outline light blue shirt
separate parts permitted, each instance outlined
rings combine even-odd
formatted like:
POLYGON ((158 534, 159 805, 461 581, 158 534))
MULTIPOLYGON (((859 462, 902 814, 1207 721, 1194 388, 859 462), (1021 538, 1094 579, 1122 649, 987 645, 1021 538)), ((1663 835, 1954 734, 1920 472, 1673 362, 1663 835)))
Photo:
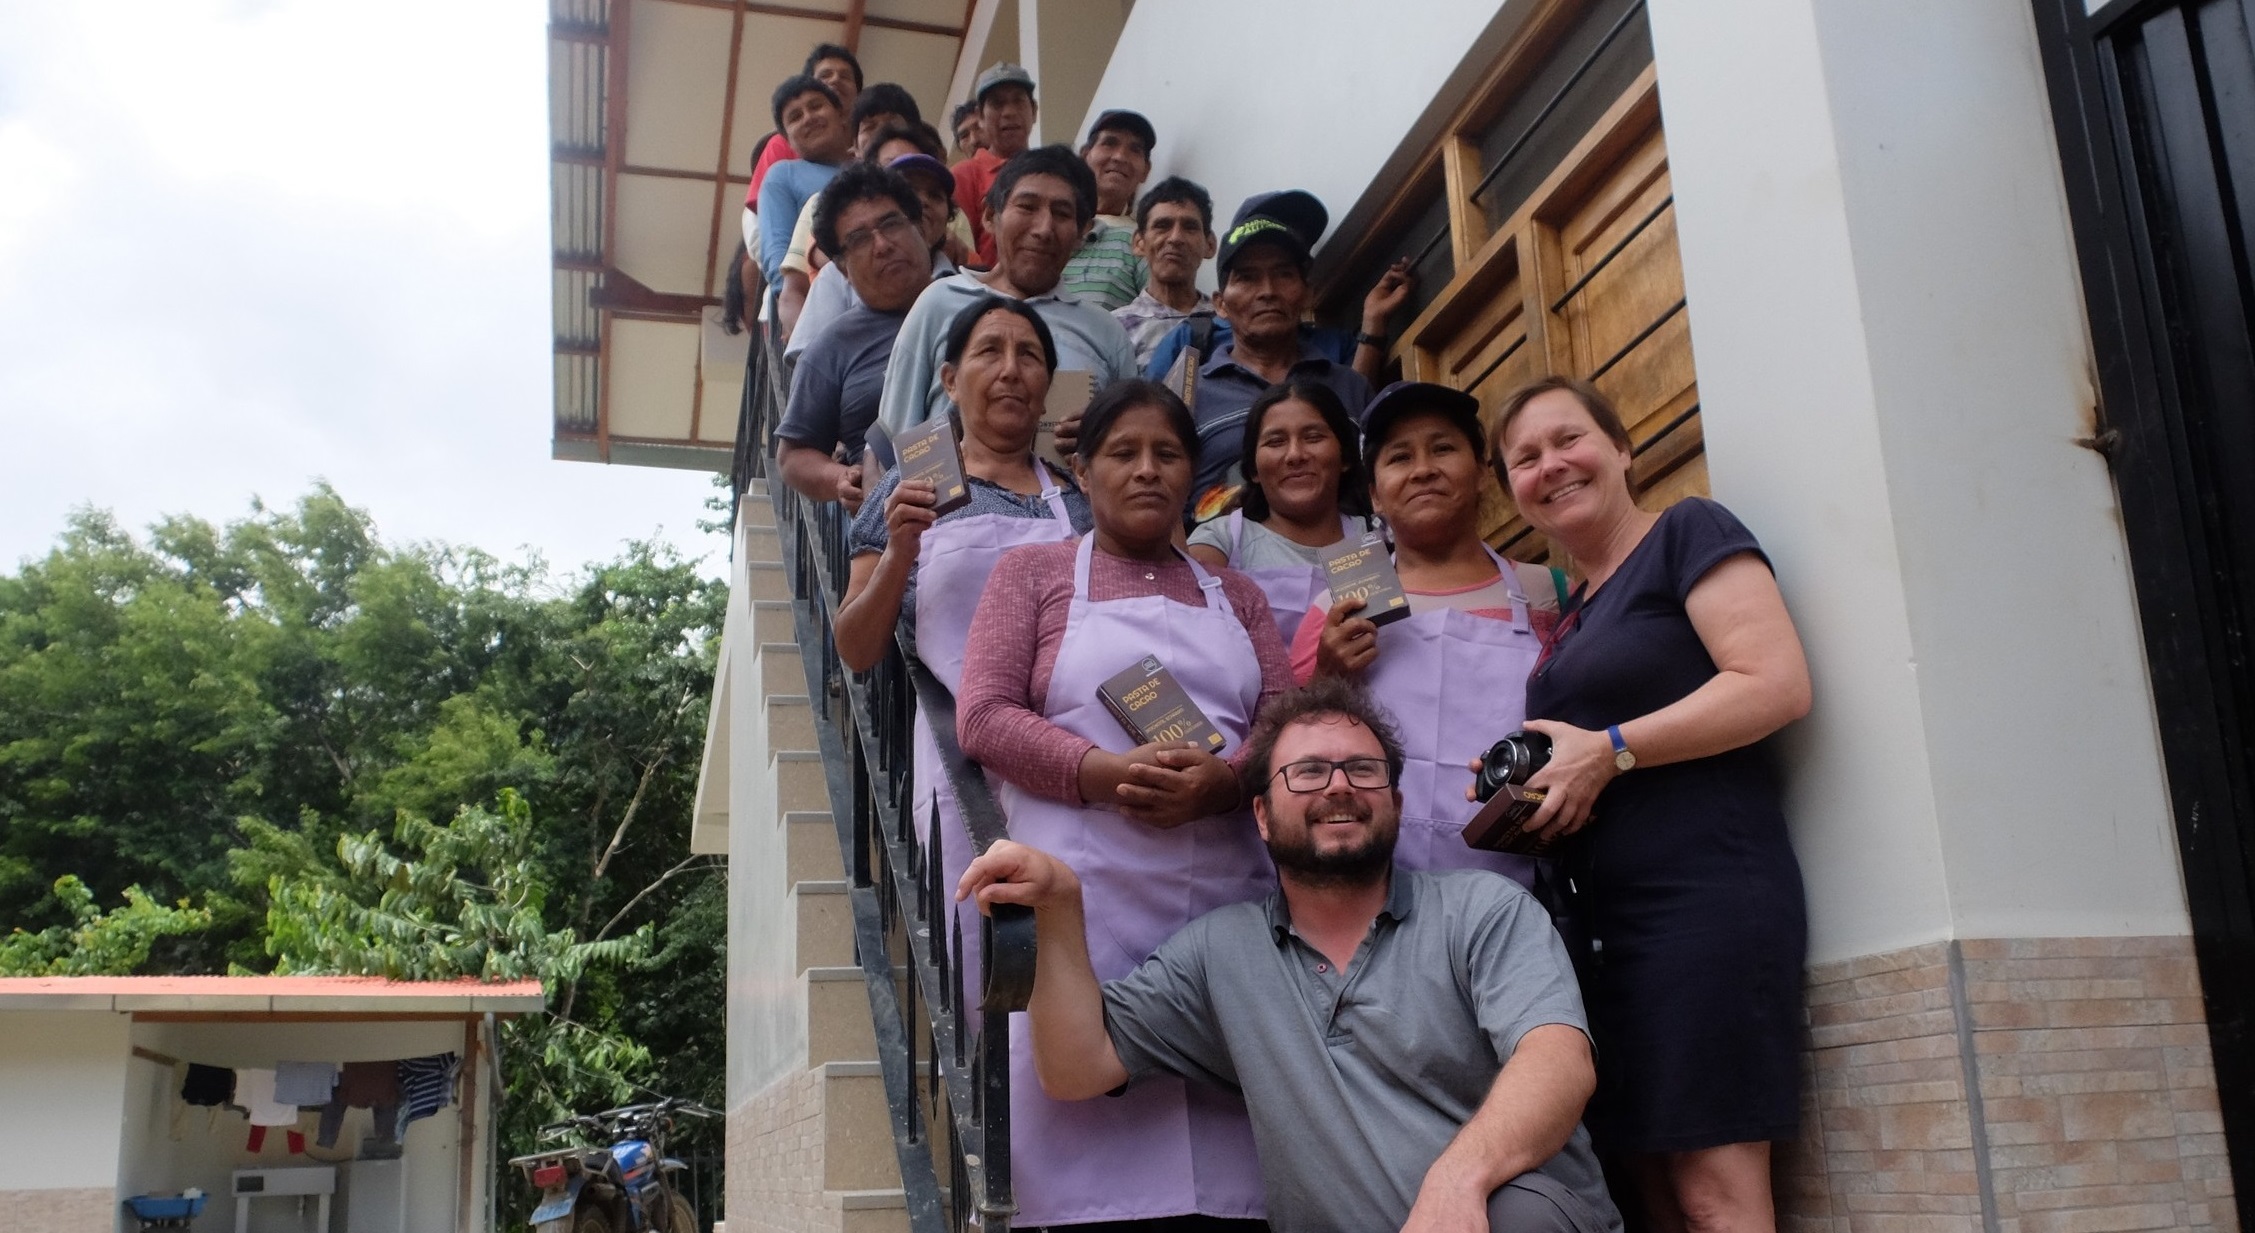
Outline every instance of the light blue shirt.
MULTIPOLYGON (((943 412, 951 405, 939 377, 948 328, 964 307, 984 294, 997 294, 974 273, 961 273, 933 282, 919 297, 904 321, 888 368, 878 418, 889 432, 897 433, 943 412)), ((1057 369, 1089 371, 1098 389, 1116 380, 1139 375, 1133 347, 1125 330, 1106 310, 1059 291, 1026 299, 1050 328, 1057 348, 1057 369)))
POLYGON ((771 166, 762 184, 757 207, 760 236, 758 259, 763 273, 770 287, 778 285, 781 261, 785 255, 793 232, 806 203, 822 190, 839 173, 839 166, 794 159, 779 162, 771 166))

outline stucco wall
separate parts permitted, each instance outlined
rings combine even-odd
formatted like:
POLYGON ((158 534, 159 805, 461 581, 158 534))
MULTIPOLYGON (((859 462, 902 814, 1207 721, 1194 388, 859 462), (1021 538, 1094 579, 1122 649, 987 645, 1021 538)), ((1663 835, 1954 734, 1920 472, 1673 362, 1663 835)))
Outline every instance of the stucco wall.
POLYGON ((30 1012, 0 1011, 0 1191, 109 1189, 116 1184, 121 1111, 126 1098, 129 1018, 109 1012, 30 1012))

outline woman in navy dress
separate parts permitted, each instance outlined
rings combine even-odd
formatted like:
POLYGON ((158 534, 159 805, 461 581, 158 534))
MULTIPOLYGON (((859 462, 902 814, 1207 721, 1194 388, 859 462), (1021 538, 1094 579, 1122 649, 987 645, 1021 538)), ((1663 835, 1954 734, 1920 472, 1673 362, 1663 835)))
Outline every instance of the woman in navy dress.
POLYGON ((1527 684, 1527 727, 1551 737, 1554 756, 1529 784, 1549 791, 1533 826, 1569 836, 1560 852, 1573 891, 1566 917, 1599 1057, 1600 1085, 1587 1119, 1599 1147, 1629 1163, 1656 1228, 1773 1230, 1768 1144, 1795 1134, 1806 932, 1802 887, 1765 738, 1808 712, 1811 692, 1804 654, 1766 558, 1747 529, 1718 504, 1694 497, 1656 514, 1637 508, 1629 490, 1630 441, 1617 412, 1587 383, 1552 377, 1512 396, 1496 419, 1491 457, 1523 516, 1568 553, 1583 576, 1527 684))

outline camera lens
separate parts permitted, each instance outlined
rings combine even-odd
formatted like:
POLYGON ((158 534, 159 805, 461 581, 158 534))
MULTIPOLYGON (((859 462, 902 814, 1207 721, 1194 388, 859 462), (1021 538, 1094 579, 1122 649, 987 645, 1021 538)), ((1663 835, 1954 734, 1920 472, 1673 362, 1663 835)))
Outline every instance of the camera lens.
POLYGON ((1482 760, 1482 769, 1476 779, 1475 792, 1477 799, 1483 802, 1491 798, 1507 784, 1523 784, 1546 765, 1553 753, 1549 738, 1539 733, 1520 730, 1507 735, 1493 745, 1482 760))

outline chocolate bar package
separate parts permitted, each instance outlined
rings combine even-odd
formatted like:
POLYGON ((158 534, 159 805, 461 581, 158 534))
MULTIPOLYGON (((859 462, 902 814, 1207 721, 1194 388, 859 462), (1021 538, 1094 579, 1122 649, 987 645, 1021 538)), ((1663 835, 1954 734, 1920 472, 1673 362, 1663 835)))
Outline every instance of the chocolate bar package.
POLYGON ((1483 804, 1461 831, 1464 842, 1471 848, 1532 857, 1547 856, 1556 843, 1556 835, 1539 839, 1528 836, 1524 829, 1546 797, 1542 790, 1528 790, 1517 784, 1506 783, 1483 804))
POLYGON ((1333 604, 1350 597, 1362 598, 1366 605, 1356 614, 1379 625, 1410 616, 1410 608, 1381 533, 1375 530, 1349 536, 1323 553, 1320 560, 1333 604))
POLYGON ((943 515, 969 504, 971 499, 956 434, 953 412, 924 421, 893 436, 902 482, 921 480, 931 482, 935 495, 935 513, 943 515))
POLYGON ((1138 745, 1161 741, 1189 741, 1217 754, 1225 743, 1225 739, 1155 656, 1148 656, 1104 682, 1098 689, 1099 698, 1138 745))
POLYGON ((1080 418, 1092 400, 1094 392, 1094 374, 1086 370, 1059 370, 1052 375, 1033 449, 1037 456, 1063 469, 1069 469, 1069 461, 1056 445, 1056 429, 1059 424, 1080 418))

